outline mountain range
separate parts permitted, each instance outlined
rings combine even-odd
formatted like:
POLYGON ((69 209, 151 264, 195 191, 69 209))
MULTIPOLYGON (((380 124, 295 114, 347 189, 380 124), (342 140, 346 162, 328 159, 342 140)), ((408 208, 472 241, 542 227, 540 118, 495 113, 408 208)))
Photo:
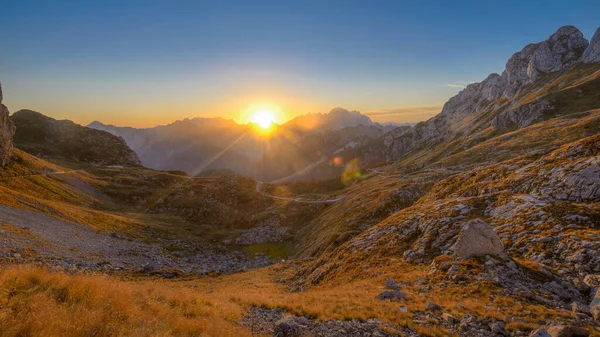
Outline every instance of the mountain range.
POLYGON ((106 125, 96 121, 88 125, 89 128, 105 131, 122 138, 139 156, 143 165, 154 169, 171 170, 181 170, 193 175, 216 169, 224 169, 266 180, 275 180, 301 172, 314 163, 320 161, 328 163, 319 171, 307 171, 297 177, 326 178, 340 175, 340 167, 332 167, 330 161, 336 152, 345 148, 359 146, 377 138, 395 127, 373 123, 370 118, 357 112, 340 108, 336 108, 325 114, 310 114, 299 116, 281 125, 276 125, 274 130, 267 138, 259 133, 252 124, 242 125, 230 120, 218 118, 201 118, 187 119, 162 126, 144 129, 106 125))

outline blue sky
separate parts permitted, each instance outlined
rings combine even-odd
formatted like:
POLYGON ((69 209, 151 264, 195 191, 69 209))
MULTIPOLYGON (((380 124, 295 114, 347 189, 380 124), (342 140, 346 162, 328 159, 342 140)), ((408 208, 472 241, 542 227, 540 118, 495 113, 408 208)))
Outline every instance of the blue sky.
POLYGON ((336 106, 368 112, 397 112, 377 115, 376 120, 402 122, 428 118, 466 83, 483 80, 490 72, 502 72, 507 58, 527 44, 543 40, 561 26, 569 24, 577 26, 589 40, 600 24, 600 1, 463 1, 451 3, 447 1, 152 1, 23 1, 3 2, 0 24, 0 76, 5 94, 5 103, 11 111, 28 108, 59 118, 67 118, 83 124, 96 120, 122 125, 149 126, 187 117, 222 116, 244 122, 250 106, 271 106, 278 110, 280 122, 297 114, 326 111, 336 106))

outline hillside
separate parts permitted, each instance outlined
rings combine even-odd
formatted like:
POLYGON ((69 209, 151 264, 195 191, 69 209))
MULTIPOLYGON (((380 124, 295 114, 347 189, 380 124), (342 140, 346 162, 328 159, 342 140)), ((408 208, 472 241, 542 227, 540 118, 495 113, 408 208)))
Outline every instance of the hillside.
POLYGON ((17 130, 14 137, 15 146, 30 153, 44 157, 56 157, 100 165, 110 165, 139 166, 140 162, 136 154, 127 146, 123 140, 106 132, 86 128, 67 120, 59 121, 30 110, 21 110, 14 113, 11 118, 15 125, 17 130))

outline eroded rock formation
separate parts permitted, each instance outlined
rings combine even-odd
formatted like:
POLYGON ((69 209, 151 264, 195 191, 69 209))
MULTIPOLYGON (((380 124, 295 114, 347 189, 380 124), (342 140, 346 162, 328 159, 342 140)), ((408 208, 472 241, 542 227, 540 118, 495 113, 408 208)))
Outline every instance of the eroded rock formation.
POLYGON ((0 167, 5 166, 8 162, 10 158, 13 146, 13 136, 15 132, 15 128, 14 125, 9 117, 9 112, 6 106, 1 104, 3 99, 1 84, 0 85, 0 167))

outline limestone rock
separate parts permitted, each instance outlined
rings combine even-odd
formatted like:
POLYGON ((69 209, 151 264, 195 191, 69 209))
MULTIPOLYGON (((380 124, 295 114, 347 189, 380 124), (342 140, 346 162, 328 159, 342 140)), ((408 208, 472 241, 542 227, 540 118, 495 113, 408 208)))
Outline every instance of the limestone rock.
POLYGON ((584 284, 589 287, 600 287, 600 275, 589 274, 585 276, 583 280, 584 284))
POLYGON ((542 327, 532 332, 529 337, 552 337, 545 328, 542 327))
POLYGON ((600 306, 599 306, 591 309, 590 312, 591 313, 593 318, 598 321, 600 322, 600 306))
POLYGON ((590 336, 586 329, 579 327, 575 326, 559 325, 555 325, 551 326, 544 327, 550 337, 585 337, 590 336))
POLYGON ((468 222, 462 226, 458 239, 453 248, 455 255, 461 258, 468 258, 473 256, 494 255, 499 255, 503 253, 504 249, 502 242, 494 230, 484 221, 477 219, 468 222))
MULTIPOLYGON (((424 144, 447 140, 457 135, 466 134, 474 129, 483 127, 478 120, 478 115, 487 111, 491 112, 502 104, 502 99, 512 99, 527 86, 526 92, 534 91, 540 88, 533 88, 529 85, 535 82, 544 75, 558 72, 571 67, 582 60, 582 54, 587 62, 600 61, 600 32, 596 34, 591 45, 577 28, 572 26, 564 26, 559 29, 545 41, 527 45, 520 51, 516 53, 507 61, 503 74, 491 74, 482 82, 469 84, 443 106, 441 113, 427 121, 419 123, 412 128, 388 134, 383 142, 386 147, 386 161, 398 160, 414 149, 424 144)), ((545 111, 554 108, 549 105, 538 105, 534 103, 528 106, 515 108, 511 105, 507 105, 502 114, 493 120, 493 128, 505 131, 512 125, 521 128, 543 120, 545 111)))
POLYGON ((589 308, 600 308, 600 288, 598 288, 595 293, 589 306, 591 307, 589 308))
POLYGON ((600 27, 596 32, 591 40, 589 45, 584 52, 581 59, 585 63, 589 63, 600 62, 600 27))
POLYGON ((15 132, 15 128, 9 116, 9 112, 7 108, 2 103, 3 98, 1 84, 0 85, 0 167, 1 167, 7 164, 10 158, 13 146, 13 137, 15 132))
POLYGON ((381 293, 377 296, 378 301, 379 300, 387 300, 400 299, 407 300, 407 298, 405 294, 399 291, 385 291, 381 293))
POLYGON ((294 319, 288 317, 284 318, 276 323, 273 335, 279 337, 287 337, 300 336, 300 327, 294 319))
POLYGON ((516 108, 508 110, 494 117, 491 123, 492 129, 504 132, 512 131, 514 130, 523 128, 540 121, 544 120, 544 113, 555 108, 551 104, 544 102, 539 103, 535 102, 530 104, 521 105, 516 108))
POLYGON ((397 290, 395 291, 400 290, 400 287, 393 279, 389 278, 386 281, 386 289, 397 290))
POLYGON ((572 26, 565 26, 560 28, 545 41, 528 45, 519 52, 515 53, 507 62, 505 71, 508 79, 508 84, 504 93, 509 98, 513 98, 523 85, 533 82, 542 74, 559 71, 579 60, 590 43, 584 38, 582 32, 572 26))

